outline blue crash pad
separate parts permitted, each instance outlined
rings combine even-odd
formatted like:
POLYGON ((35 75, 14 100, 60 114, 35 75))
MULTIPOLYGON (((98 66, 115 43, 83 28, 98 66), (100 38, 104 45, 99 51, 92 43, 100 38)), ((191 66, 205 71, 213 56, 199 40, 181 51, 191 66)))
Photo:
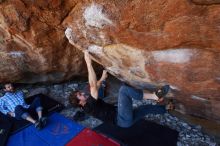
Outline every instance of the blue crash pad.
POLYGON ((8 141, 7 146, 53 146, 62 146, 66 144, 67 143, 84 129, 84 127, 68 119, 57 113, 54 113, 49 117, 47 125, 43 130, 37 131, 34 126, 35 125, 32 125, 17 133, 11 136, 10 136, 8 141))

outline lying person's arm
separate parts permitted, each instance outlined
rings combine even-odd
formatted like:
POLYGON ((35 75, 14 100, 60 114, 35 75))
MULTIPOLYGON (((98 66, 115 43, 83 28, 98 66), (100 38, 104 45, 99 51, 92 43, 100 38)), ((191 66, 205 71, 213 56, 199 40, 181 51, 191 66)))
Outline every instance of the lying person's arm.
POLYGON ((88 77, 90 88, 90 93, 93 98, 98 99, 98 95, 97 80, 96 75, 92 65, 92 61, 90 56, 87 50, 86 52, 85 50, 84 55, 87 66, 88 72, 88 77))
POLYGON ((13 117, 14 117, 15 114, 14 113, 9 111, 5 106, 5 105, 4 101, 0 100, 0 112, 6 115, 8 114, 9 115, 13 117))

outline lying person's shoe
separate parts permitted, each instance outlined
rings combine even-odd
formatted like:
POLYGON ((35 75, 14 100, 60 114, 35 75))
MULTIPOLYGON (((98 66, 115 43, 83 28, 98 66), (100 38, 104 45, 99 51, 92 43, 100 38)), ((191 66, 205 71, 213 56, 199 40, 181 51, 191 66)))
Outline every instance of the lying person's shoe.
POLYGON ((47 118, 45 117, 41 117, 39 120, 41 124, 42 128, 44 128, 46 126, 47 122, 47 118))
POLYGON ((169 92, 170 88, 170 86, 168 85, 166 85, 164 86, 155 92, 156 96, 159 98, 165 97, 168 92, 169 92))
POLYGON ((41 122, 39 120, 35 122, 34 125, 37 130, 41 130, 42 128, 41 122))
POLYGON ((86 116, 84 112, 80 111, 77 111, 75 115, 73 116, 73 120, 77 121, 81 121, 85 120, 86 116))

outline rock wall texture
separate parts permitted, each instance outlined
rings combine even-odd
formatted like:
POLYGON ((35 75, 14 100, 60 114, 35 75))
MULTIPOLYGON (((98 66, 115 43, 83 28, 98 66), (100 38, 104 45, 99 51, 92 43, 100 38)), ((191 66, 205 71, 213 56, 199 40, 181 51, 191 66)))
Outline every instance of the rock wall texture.
POLYGON ((21 82, 25 83, 46 82, 58 82, 66 80, 78 75, 86 75, 85 65, 83 65, 83 54, 77 49, 74 46, 70 45, 64 34, 65 29, 62 25, 63 21, 76 4, 74 1, 66 0, 39 0, 35 1, 31 0, 1 0, 0 3, 0 82, 21 82))
POLYGON ((220 8, 220 0, 162 0, 158 1, 152 0, 36 0, 0 0, 0 82, 21 82, 25 83, 48 82, 58 82, 67 80, 77 75, 85 75, 86 71, 81 50, 88 49, 91 53, 94 60, 101 64, 112 74, 121 80, 138 87, 150 84, 154 86, 170 84, 173 89, 169 96, 176 99, 177 103, 177 110, 186 113, 215 120, 220 121, 220 8))
POLYGON ((66 27, 65 34, 71 44, 81 50, 89 50, 95 60, 101 64, 112 74, 121 80, 135 86, 143 86, 147 83, 157 86, 157 85, 170 84, 172 88, 172 92, 169 96, 173 98, 177 101, 177 110, 186 113, 215 120, 220 121, 220 25, 220 1, 216 0, 161 0, 157 1, 153 0, 97 0, 89 1, 84 0, 77 3, 62 24, 66 27))

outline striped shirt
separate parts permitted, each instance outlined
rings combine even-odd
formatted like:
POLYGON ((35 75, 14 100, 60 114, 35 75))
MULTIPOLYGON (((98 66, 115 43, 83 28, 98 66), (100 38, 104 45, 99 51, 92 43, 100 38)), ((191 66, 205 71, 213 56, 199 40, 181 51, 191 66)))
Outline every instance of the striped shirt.
POLYGON ((17 91, 15 92, 6 92, 4 96, 0 98, 0 112, 4 113, 2 114, 7 114, 9 112, 13 112, 15 111, 15 107, 19 105, 20 105, 25 108, 29 108, 29 105, 25 103, 24 99, 24 95, 22 91, 17 91))

